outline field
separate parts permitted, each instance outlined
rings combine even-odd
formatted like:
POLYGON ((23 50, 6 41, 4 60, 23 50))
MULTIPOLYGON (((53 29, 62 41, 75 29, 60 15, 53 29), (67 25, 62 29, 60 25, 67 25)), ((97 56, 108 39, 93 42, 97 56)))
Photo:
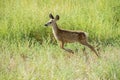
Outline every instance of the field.
POLYGON ((120 1, 118 0, 61 0, 5 0, 0 0, 0 80, 120 80, 120 23, 120 1), (84 46, 77 43, 66 44, 65 47, 74 50, 76 54, 70 54, 66 52, 59 48, 59 45, 55 39, 52 33, 51 27, 45 27, 44 25, 49 19, 49 13, 52 13, 54 16, 58 14, 60 16, 60 20, 57 22, 60 28, 71 30, 81 30, 89 33, 89 41, 95 48, 100 50, 99 51, 101 58, 97 58, 95 54, 91 50, 86 47, 86 53, 89 55, 87 60, 82 50, 84 46))

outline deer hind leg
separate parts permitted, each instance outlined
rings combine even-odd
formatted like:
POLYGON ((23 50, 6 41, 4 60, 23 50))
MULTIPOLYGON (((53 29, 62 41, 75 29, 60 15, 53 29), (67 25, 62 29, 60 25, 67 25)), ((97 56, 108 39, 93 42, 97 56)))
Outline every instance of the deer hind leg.
POLYGON ((86 62, 88 59, 88 55, 86 51, 86 50, 85 46, 82 50, 83 50, 83 54, 84 54, 86 58, 86 62))
POLYGON ((64 48, 64 42, 61 41, 60 43, 60 47, 64 50, 70 53, 74 54, 74 52, 70 49, 68 49, 64 48))
POLYGON ((86 39, 84 40, 80 40, 80 43, 88 47, 99 57, 98 53, 97 52, 92 45, 89 44, 86 39))

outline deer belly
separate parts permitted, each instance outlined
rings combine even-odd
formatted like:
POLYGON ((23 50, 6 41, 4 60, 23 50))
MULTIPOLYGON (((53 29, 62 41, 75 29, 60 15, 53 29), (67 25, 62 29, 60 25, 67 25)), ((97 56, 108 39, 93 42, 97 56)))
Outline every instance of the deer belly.
POLYGON ((75 39, 64 39, 65 43, 66 42, 72 43, 78 41, 75 39))

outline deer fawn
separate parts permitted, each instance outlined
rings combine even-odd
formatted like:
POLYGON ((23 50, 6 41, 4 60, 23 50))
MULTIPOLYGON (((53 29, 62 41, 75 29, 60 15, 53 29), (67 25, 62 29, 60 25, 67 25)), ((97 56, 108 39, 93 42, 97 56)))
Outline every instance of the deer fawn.
POLYGON ((75 53, 70 49, 68 49, 64 48, 64 44, 67 43, 77 42, 81 43, 81 44, 86 46, 90 48, 97 56, 99 56, 97 52, 96 51, 93 46, 92 46, 88 43, 87 36, 85 32, 79 31, 80 32, 74 31, 64 30, 59 28, 56 22, 57 21, 59 20, 59 15, 56 15, 55 19, 52 14, 49 14, 49 16, 50 20, 44 25, 47 26, 52 26, 52 29, 55 39, 60 42, 60 47, 66 51, 70 53, 75 53))

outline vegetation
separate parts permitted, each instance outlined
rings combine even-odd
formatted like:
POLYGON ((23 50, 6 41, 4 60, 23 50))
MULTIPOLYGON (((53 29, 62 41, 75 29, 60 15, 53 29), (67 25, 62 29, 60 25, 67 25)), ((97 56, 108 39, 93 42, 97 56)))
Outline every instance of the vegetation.
POLYGON ((0 0, 0 80, 120 80, 120 53, 120 1, 118 0, 61 0, 5 0, 0 0), (54 15, 59 14, 61 19, 57 22, 60 27, 64 29, 75 30, 82 30, 89 33, 89 41, 95 46, 99 47, 100 49, 99 51, 101 55, 100 59, 97 58, 96 55, 87 48, 85 49, 88 54, 88 60, 86 61, 85 57, 82 51, 83 46, 79 44, 75 43, 71 44, 67 44, 66 47, 73 49, 76 53, 73 55, 68 53, 60 49, 56 42, 54 38, 50 27, 48 28, 44 27, 44 25, 49 19, 48 14, 51 13, 54 15))

